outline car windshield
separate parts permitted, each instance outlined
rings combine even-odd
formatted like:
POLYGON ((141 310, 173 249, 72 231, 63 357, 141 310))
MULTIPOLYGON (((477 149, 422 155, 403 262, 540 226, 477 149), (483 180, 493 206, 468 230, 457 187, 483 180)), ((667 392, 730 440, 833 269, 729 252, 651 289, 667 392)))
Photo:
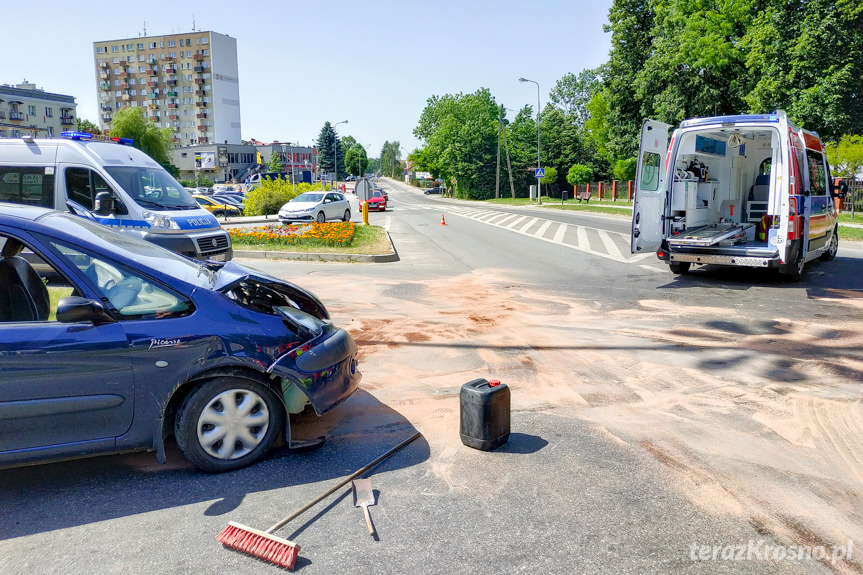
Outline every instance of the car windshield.
POLYGON ((160 168, 117 166, 110 166, 105 168, 112 177, 129 195, 138 204, 143 208, 156 211, 165 210, 182 210, 199 209, 198 205, 187 190, 182 186, 166 171, 160 168))
POLYGON ((382 197, 382 193, 380 191, 376 190, 372 192, 373 197, 382 197))
POLYGON ((45 223, 55 229, 98 246, 107 254, 118 253, 130 258, 143 265, 160 271, 178 279, 197 286, 212 289, 216 283, 219 272, 211 270, 201 262, 190 259, 134 236, 68 213, 52 213, 40 219, 45 223))
POLYGON ((319 202, 323 199, 324 195, 320 193, 307 193, 302 194, 290 201, 295 202, 319 202))

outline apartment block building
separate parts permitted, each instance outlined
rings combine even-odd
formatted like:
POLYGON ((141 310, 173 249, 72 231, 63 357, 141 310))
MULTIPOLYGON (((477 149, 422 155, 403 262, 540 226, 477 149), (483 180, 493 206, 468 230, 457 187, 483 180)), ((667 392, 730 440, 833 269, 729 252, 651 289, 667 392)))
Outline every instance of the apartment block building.
POLYGON ((174 145, 181 146, 208 144, 241 144, 241 129, 237 46, 235 38, 209 31, 194 32, 94 42, 93 49, 101 128, 107 131, 117 110, 128 107, 137 108, 159 127, 172 129, 174 145))
POLYGON ((58 137, 62 131, 75 129, 77 122, 75 97, 47 92, 26 81, 15 86, 7 84, 0 85, 0 137, 28 137, 43 138, 58 137))

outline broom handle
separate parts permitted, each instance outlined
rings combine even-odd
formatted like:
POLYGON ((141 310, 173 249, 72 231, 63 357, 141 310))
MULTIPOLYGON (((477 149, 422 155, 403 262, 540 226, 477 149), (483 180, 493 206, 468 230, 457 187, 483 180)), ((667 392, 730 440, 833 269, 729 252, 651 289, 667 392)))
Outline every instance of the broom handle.
POLYGON ((359 476, 366 472, 416 439, 421 435, 419 431, 379 457, 367 465, 346 478, 299 509, 283 519, 265 531, 267 533, 271 533, 277 530, 322 500, 359 476))

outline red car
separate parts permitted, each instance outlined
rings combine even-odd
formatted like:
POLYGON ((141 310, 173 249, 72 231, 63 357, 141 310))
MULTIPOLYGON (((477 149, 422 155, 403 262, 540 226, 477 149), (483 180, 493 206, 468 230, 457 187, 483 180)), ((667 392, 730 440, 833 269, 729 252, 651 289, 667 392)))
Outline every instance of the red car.
POLYGON ((383 193, 379 190, 373 190, 371 196, 367 201, 369 211, 375 210, 382 211, 386 211, 387 205, 387 199, 383 193))

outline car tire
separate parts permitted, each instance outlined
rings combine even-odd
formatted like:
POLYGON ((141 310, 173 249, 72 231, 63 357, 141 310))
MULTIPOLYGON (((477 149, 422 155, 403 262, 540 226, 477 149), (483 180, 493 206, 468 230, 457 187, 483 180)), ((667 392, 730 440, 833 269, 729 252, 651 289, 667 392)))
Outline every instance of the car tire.
POLYGON ((179 408, 175 424, 175 437, 178 446, 188 461, 201 470, 208 472, 223 472, 242 468, 259 460, 272 446, 284 426, 284 409, 278 398, 269 388, 255 381, 232 377, 219 377, 202 384, 185 398, 179 408))
POLYGON ((691 262, 670 262, 669 265, 670 270, 673 274, 682 275, 688 273, 691 266, 691 262))
POLYGON ((838 228, 835 228, 828 248, 819 258, 821 261, 828 262, 834 260, 837 254, 839 241, 838 238, 838 228))
POLYGON ((326 221, 326 217, 323 211, 321 211, 317 214, 316 221, 319 223, 325 223, 326 221))
POLYGON ((351 213, 349 209, 346 209, 343 215, 343 216, 342 220, 345 222, 349 222, 351 218, 351 213))

